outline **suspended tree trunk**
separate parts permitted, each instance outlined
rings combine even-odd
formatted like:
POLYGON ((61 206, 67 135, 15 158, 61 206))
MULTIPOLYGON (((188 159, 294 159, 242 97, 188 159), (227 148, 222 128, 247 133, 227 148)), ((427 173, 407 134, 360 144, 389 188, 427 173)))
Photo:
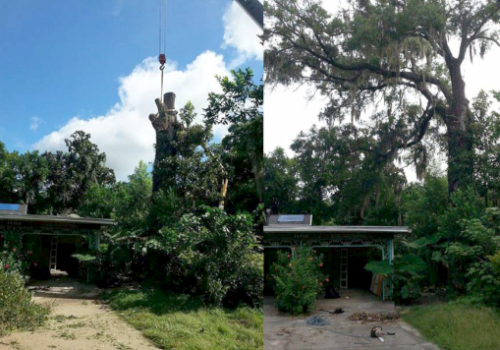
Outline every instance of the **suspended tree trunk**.
POLYGON ((158 113, 148 115, 156 133, 155 158, 153 166, 153 194, 162 189, 166 190, 170 187, 175 187, 176 165, 174 159, 177 154, 177 149, 175 143, 177 136, 177 132, 181 129, 181 125, 177 121, 177 112, 175 109, 175 99, 176 95, 172 92, 164 94, 164 103, 158 98, 154 100, 158 109, 158 113))

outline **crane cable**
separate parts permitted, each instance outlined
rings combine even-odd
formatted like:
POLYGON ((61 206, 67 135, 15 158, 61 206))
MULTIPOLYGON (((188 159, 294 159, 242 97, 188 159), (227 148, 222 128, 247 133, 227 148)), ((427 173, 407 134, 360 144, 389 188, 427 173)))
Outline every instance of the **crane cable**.
POLYGON ((159 57, 161 76, 160 99, 163 102, 163 72, 165 67, 166 59, 165 53, 162 52, 162 35, 163 37, 163 52, 165 52, 166 48, 166 37, 167 15, 167 0, 159 0, 159 57), (162 29, 162 19, 163 18, 164 25, 162 29), (162 8, 164 13, 162 17, 162 8), (162 6, 163 4, 164 2, 164 6, 162 6))

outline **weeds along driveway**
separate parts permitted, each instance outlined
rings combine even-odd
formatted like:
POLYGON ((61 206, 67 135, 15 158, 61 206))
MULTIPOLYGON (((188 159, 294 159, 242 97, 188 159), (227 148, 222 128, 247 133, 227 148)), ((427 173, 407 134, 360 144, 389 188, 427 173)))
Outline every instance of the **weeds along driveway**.
POLYGON ((341 292, 341 299, 319 299, 314 313, 310 315, 291 316, 280 313, 275 307, 273 298, 266 298, 264 304, 264 350, 332 350, 349 349, 364 350, 373 349, 408 350, 440 350, 435 345, 424 340, 414 328, 400 320, 394 321, 370 322, 352 321, 347 317, 358 312, 374 313, 395 311, 394 304, 390 302, 383 302, 371 293, 357 290, 347 290, 341 292), (370 332, 373 326, 383 326, 383 332, 392 332, 396 335, 383 335, 384 343, 376 338, 370 338, 370 332), (317 315, 328 321, 330 325, 322 326, 309 326, 306 321, 313 315, 317 315), (346 312, 340 314, 332 314, 328 312, 340 307, 346 312))
POLYGON ((8 336, 0 338, 0 349, 19 350, 150 350, 159 349, 154 346, 136 330, 129 325, 106 307, 96 301, 98 294, 96 288, 67 279, 45 282, 40 282, 29 288, 36 290, 35 299, 37 303, 51 305, 52 311, 49 320, 45 326, 32 332, 15 332, 8 336))

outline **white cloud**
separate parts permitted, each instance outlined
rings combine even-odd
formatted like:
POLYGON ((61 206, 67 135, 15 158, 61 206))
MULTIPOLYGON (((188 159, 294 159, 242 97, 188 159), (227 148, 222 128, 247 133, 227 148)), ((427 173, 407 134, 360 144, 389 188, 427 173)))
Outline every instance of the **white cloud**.
POLYGON ((277 147, 282 147, 290 157, 295 153, 290 149, 290 145, 301 131, 308 132, 313 124, 321 125, 318 118, 319 113, 326 103, 326 99, 324 97, 317 95, 311 98, 311 87, 305 85, 292 87, 278 86, 272 90, 266 87, 265 93, 264 114, 264 153, 272 152, 277 147))
POLYGON ((30 130, 36 131, 39 127, 42 122, 42 121, 39 117, 35 116, 35 117, 30 118, 30 130))
MULTIPOLYGON (((67 149, 63 141, 75 131, 82 130, 91 134, 91 140, 99 146, 100 150, 106 153, 108 166, 114 169, 119 180, 126 180, 140 160, 150 162, 154 161, 154 154, 155 132, 148 118, 149 114, 157 111, 154 101, 160 94, 160 73, 156 58, 147 58, 140 64, 127 76, 120 78, 119 96, 120 101, 104 115, 85 120, 75 116, 59 129, 45 136, 34 145, 34 149, 54 151, 67 149)), ((174 62, 167 62, 164 75, 164 92, 172 91, 176 93, 176 108, 180 109, 188 100, 193 103, 198 113, 198 122, 202 119, 202 109, 207 106, 208 93, 212 91, 221 91, 215 75, 228 75, 229 73, 222 56, 206 50, 184 69, 179 69, 174 62)), ((214 129, 215 135, 220 137, 227 132, 227 127, 220 126, 214 129)))
POLYGON ((497 68, 500 56, 500 48, 495 46, 489 51, 485 55, 484 59, 482 59, 478 56, 474 57, 472 63, 469 58, 464 61, 462 72, 466 85, 466 91, 467 97, 472 103, 472 100, 479 92, 482 89, 486 91, 495 90, 500 90, 500 70, 497 68))
POLYGON ((223 42, 221 47, 224 49, 231 47, 236 49, 238 56, 228 65, 232 68, 240 65, 247 60, 263 60, 263 46, 258 36, 262 34, 262 30, 258 26, 243 9, 240 5, 233 1, 228 7, 223 17, 224 29, 224 35, 223 42))

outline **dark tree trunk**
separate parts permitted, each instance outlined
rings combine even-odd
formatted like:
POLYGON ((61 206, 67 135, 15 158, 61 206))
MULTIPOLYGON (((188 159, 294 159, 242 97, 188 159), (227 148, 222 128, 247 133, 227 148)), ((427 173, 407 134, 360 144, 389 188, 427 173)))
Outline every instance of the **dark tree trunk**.
POLYGON ((458 189, 471 184, 473 172, 473 142, 468 130, 464 131, 454 126, 448 126, 448 188, 450 194, 458 189))
POLYGON ((444 117, 447 129, 448 151, 448 189, 450 194, 458 189, 471 184, 473 177, 474 157, 473 140, 471 126, 472 115, 469 106, 469 102, 465 95, 465 83, 461 74, 461 67, 460 62, 456 61, 448 62, 453 90, 453 100, 449 109, 444 117))

